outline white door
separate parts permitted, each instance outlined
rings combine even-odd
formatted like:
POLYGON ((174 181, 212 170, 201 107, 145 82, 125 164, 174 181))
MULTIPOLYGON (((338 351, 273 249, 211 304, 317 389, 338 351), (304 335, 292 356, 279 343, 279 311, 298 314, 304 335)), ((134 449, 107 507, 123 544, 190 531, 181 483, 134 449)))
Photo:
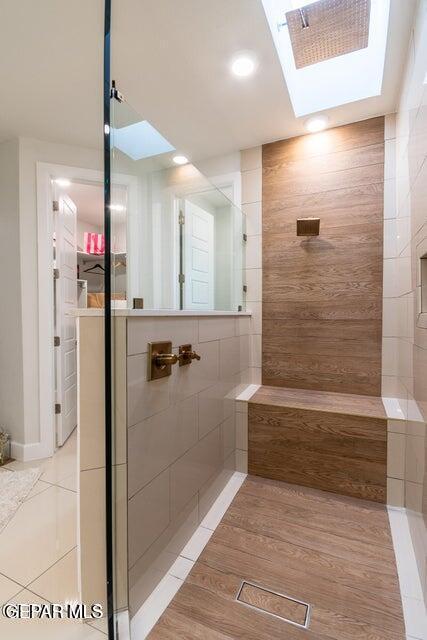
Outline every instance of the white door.
POLYGON ((60 406, 60 412, 56 414, 57 422, 57 445, 62 446, 77 425, 77 356, 76 333, 76 318, 71 313, 77 306, 77 258, 76 207, 73 201, 65 194, 58 197, 59 210, 55 215, 56 265, 59 275, 55 280, 55 335, 59 340, 59 346, 55 346, 56 384, 56 401, 60 406))
POLYGON ((197 309, 214 310, 214 216, 189 201, 185 201, 184 213, 185 217, 184 230, 184 263, 185 267, 184 304, 184 309, 197 309))

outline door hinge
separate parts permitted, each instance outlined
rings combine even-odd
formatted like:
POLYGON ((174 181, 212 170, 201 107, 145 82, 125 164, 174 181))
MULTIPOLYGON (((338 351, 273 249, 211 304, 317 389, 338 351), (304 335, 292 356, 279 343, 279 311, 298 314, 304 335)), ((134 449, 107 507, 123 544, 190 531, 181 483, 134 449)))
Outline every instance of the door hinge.
POLYGON ((243 292, 246 293, 247 293, 248 287, 247 289, 247 285, 243 285, 243 292))
POLYGON ((242 312, 243 308, 242 305, 238 305, 238 312, 242 312))
POLYGON ((60 346, 60 336, 54 336, 54 346, 56 347, 60 346))
POLYGON ((185 274, 181 273, 180 272, 178 279, 180 284, 186 283, 185 282, 185 274))
POLYGON ((115 81, 113 79, 112 84, 112 86, 110 94, 110 97, 115 99, 119 102, 122 103, 125 99, 123 95, 116 87, 115 85, 115 81))
POLYGON ((243 233, 243 241, 246 242, 247 242, 247 234, 245 233, 243 233))
POLYGON ((59 270, 58 268, 54 268, 53 271, 53 278, 56 279, 54 280, 59 279, 59 270))
POLYGON ((179 216, 179 223, 180 225, 184 225, 185 223, 185 218, 184 214, 180 211, 179 216))
POLYGON ((52 204, 52 208, 53 212, 58 212, 59 210, 59 201, 57 200, 53 200, 52 204))
POLYGON ((59 403, 55 403, 55 415, 61 414, 61 404, 59 403))

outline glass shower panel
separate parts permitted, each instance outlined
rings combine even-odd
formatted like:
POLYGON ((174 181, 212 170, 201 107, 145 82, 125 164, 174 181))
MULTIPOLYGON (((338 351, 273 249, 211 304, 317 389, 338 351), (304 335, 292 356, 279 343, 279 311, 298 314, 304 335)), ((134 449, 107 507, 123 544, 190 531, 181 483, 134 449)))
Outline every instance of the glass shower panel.
MULTIPOLYGON (((138 610, 175 559, 198 524, 198 508, 184 503, 165 516, 168 524, 156 541, 148 544, 151 523, 158 520, 158 503, 149 496, 152 487, 162 492, 165 469, 151 477, 154 457, 172 466, 169 453, 171 439, 176 438, 181 412, 188 410, 187 402, 176 396, 165 409, 169 416, 159 418, 158 433, 166 435, 163 440, 156 434, 156 450, 151 438, 145 439, 145 420, 151 416, 150 393, 162 384, 183 385, 189 370, 176 368, 176 378, 151 381, 147 373, 147 343, 154 339, 169 340, 174 339, 171 323, 164 335, 157 327, 158 317, 149 318, 150 312, 187 310, 202 311, 220 310, 237 312, 243 308, 244 222, 242 212, 232 202, 234 185, 226 184, 219 190, 192 164, 177 166, 172 159, 176 152, 172 145, 126 102, 113 97, 111 101, 110 158, 111 283, 112 430, 113 554, 113 591, 115 623, 125 625, 138 610), (145 337, 129 352, 131 324, 135 329, 136 323, 145 337), (138 431, 140 439, 128 442, 138 431)), ((217 391, 225 396, 217 401, 227 403, 227 395, 234 383, 217 391)), ((218 438, 211 446, 219 446, 219 426, 210 437, 218 438)), ((203 447, 196 439, 192 446, 203 447)))
POLYGON ((144 120, 127 102, 113 99, 113 119, 111 134, 112 184, 111 216, 112 220, 113 283, 112 296, 114 308, 140 308, 156 310, 171 310, 188 309, 236 311, 243 308, 243 213, 232 201, 234 185, 230 184, 219 190, 191 163, 179 167, 172 161, 176 150, 151 124, 144 120))

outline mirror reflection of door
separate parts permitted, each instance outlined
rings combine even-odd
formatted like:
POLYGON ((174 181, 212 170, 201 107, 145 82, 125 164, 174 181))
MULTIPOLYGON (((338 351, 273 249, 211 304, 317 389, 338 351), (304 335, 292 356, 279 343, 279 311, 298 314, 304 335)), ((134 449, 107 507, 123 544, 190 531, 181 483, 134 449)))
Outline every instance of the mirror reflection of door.
POLYGON ((214 216, 197 205, 187 200, 184 203, 184 266, 185 279, 184 288, 184 309, 201 309, 210 310, 214 309, 214 216))

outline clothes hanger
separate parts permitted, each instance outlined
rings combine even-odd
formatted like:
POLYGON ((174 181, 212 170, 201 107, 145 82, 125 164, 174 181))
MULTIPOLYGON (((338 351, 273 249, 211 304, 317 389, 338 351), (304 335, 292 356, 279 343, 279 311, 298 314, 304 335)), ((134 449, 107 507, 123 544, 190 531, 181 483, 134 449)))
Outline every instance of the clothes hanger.
POLYGON ((100 275, 105 275, 105 270, 103 266, 101 264, 97 263, 95 265, 89 268, 84 270, 84 273, 88 273, 93 272, 100 275), (101 272, 97 271, 94 270, 98 268, 101 269, 101 272))

